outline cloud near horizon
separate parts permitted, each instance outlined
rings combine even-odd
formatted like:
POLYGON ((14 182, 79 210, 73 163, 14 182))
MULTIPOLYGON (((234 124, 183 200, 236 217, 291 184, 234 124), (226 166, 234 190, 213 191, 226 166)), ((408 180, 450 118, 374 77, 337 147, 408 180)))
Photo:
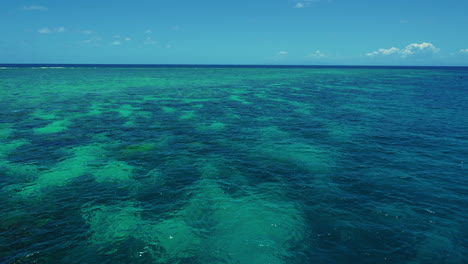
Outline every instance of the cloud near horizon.
POLYGON ((146 45, 153 45, 157 43, 156 40, 155 41, 152 37, 148 37, 144 40, 143 44, 146 45))
POLYGON ((61 33, 65 32, 65 28, 63 27, 54 28, 42 27, 44 28, 40 28, 37 32, 43 34, 60 33, 61 33))
POLYGON ((409 56, 418 55, 432 55, 437 53, 441 50, 440 49, 435 47, 433 44, 425 42, 424 42, 420 44, 415 43, 407 45, 406 47, 402 49, 394 47, 392 47, 388 49, 384 49, 382 48, 376 51, 371 52, 366 54, 366 56, 372 57, 379 56, 383 56, 396 55, 405 58, 409 56))
POLYGON ((326 55, 322 52, 320 50, 316 50, 315 52, 308 54, 309 57, 320 58, 326 57, 326 55))
POLYGON ((80 30, 79 33, 87 35, 94 34, 95 32, 91 30, 80 30))
POLYGON ((460 53, 464 54, 468 54, 468 49, 460 49, 459 52, 460 53))
MULTIPOLYGON (((314 3, 318 3, 322 1, 320 0, 292 0, 297 3, 292 7, 295 8, 304 8, 309 7, 314 3)), ((331 2, 331 0, 328 0, 328 2, 331 2)))
POLYGON ((34 5, 30 5, 28 6, 22 6, 21 9, 27 11, 47 11, 48 9, 48 8, 44 6, 34 5))
POLYGON ((305 6, 305 4, 300 2, 296 3, 297 4, 293 7, 296 8, 304 8, 305 6))

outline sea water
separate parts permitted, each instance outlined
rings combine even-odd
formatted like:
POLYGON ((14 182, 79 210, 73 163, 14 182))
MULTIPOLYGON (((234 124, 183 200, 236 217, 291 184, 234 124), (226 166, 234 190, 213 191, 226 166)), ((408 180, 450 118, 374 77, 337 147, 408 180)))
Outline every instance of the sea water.
POLYGON ((10 65, 0 69, 0 263, 231 263, 235 264, 292 263, 466 263, 468 254, 468 68, 282 67, 164 67, 39 67, 10 65))

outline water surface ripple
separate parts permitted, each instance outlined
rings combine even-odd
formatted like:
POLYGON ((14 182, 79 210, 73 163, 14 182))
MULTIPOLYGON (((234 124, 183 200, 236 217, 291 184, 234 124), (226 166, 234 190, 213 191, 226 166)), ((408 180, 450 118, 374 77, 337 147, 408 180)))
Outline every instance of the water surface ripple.
POLYGON ((132 68, 66 68, 4 68, 0 70, 0 189, 0 263, 259 263, 440 263, 463 264, 468 258, 468 179, 468 68, 210 68, 206 67, 132 68))

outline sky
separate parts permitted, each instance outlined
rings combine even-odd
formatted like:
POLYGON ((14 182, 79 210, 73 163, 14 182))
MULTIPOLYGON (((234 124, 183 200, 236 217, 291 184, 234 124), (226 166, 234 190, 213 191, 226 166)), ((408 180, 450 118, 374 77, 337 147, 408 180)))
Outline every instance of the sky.
POLYGON ((64 0, 0 0, 0 63, 57 63, 126 64, 253 64, 294 65, 404 65, 439 66, 468 66, 468 0, 197 0, 82 0, 78 1, 64 0))

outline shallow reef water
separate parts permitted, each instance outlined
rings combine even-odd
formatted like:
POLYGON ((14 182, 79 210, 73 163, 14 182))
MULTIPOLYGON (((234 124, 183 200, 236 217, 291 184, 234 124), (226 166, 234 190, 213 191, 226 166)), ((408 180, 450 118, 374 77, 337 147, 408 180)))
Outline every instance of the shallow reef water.
POLYGON ((128 68, 75 67, 54 68, 8 67, 0 69, 0 217, 0 263, 187 263, 272 264, 289 263, 438 263, 463 264, 468 258, 468 147, 468 68, 290 67, 171 67, 128 68))

